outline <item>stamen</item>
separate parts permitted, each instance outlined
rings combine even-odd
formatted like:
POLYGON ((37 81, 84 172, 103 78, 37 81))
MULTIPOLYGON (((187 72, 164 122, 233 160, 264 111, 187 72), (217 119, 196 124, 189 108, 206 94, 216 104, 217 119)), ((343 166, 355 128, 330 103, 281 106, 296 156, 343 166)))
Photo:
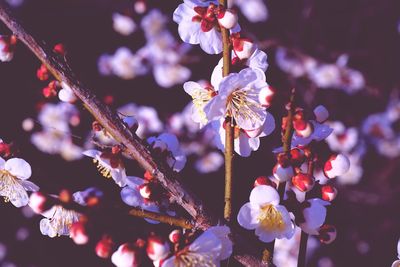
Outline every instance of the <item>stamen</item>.
POLYGON ((106 166, 102 165, 102 163, 96 159, 93 159, 93 162, 96 166, 100 174, 106 178, 112 178, 111 171, 111 169, 106 166))
POLYGON ((285 229, 285 224, 283 220, 282 215, 273 205, 269 204, 261 208, 261 212, 257 219, 260 223, 262 227, 263 228, 267 230, 277 231, 281 231, 285 229))
POLYGON ((228 96, 227 107, 227 115, 232 117, 238 120, 239 117, 241 117, 245 120, 248 120, 252 122, 252 124, 256 124, 256 122, 263 119, 261 115, 254 110, 262 110, 264 109, 262 105, 253 99, 257 97, 257 95, 252 88, 245 88, 243 89, 238 89, 234 91, 228 96))

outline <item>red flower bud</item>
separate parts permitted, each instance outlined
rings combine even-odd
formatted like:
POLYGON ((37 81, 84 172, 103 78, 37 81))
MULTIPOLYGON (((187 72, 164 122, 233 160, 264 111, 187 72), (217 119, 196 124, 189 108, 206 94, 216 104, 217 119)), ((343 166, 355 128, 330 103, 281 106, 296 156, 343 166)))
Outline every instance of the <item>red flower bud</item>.
POLYGON ((293 177, 292 180, 292 184, 298 189, 303 192, 307 192, 311 190, 313 187, 315 183, 315 179, 309 175, 301 173, 299 173, 293 177))

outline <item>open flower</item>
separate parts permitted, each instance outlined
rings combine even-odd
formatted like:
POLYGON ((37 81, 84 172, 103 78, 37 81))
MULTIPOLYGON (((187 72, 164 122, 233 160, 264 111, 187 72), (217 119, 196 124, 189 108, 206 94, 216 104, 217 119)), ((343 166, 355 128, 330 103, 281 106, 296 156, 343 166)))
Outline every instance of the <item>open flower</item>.
POLYGON ((164 267, 175 267, 198 266, 219 266, 220 261, 227 259, 232 254, 232 243, 228 236, 230 233, 230 229, 226 226, 216 226, 208 229, 196 239, 188 246, 179 251, 173 256, 163 262, 161 266, 164 267))
POLYGON ((279 204, 280 198, 277 190, 272 187, 265 185, 261 185, 255 187, 251 192, 250 197, 250 201, 241 207, 237 218, 240 225, 249 230, 255 229, 255 232, 261 241, 266 242, 270 242, 277 238, 291 238, 293 235, 295 230, 293 222, 291 220, 289 213, 285 207, 279 204))
POLYGON ((197 82, 189 81, 183 85, 185 92, 191 96, 193 100, 192 117, 193 121, 200 124, 200 128, 207 124, 208 120, 206 115, 204 111, 204 107, 217 93, 212 85, 202 81, 197 82))
POLYGON ((47 235, 52 238, 58 236, 66 235, 68 236, 70 235, 70 231, 72 224, 79 221, 80 214, 72 210, 68 210, 59 205, 54 205, 52 208, 42 213, 44 217, 40 222, 40 230, 43 235, 47 235))
POLYGON ((93 162, 96 164, 99 171, 104 177, 108 178, 112 178, 116 184, 122 187, 126 185, 126 175, 125 168, 121 160, 118 156, 113 154, 109 152, 103 152, 96 150, 88 150, 83 152, 83 154, 89 157, 93 158, 93 162))
MULTIPOLYGON (((218 54, 222 52, 222 37, 216 14, 215 13, 218 3, 216 0, 211 1, 189 0, 184 0, 184 3, 180 4, 173 14, 173 20, 180 25, 178 25, 178 31, 181 38, 184 42, 192 44, 200 44, 200 46, 207 54, 218 54)), ((240 27, 238 24, 230 31, 235 32, 240 31, 240 27)))
MULTIPOLYGON (((273 116, 266 111, 266 118, 263 125, 259 129, 248 131, 235 127, 234 134, 234 149, 236 153, 243 157, 247 157, 250 156, 252 151, 258 150, 260 143, 260 138, 267 136, 271 134, 275 128, 275 121, 273 116)), ((221 151, 225 151, 225 130, 223 126, 223 119, 212 122, 211 126, 218 134, 215 135, 214 140, 215 144, 221 151)))
POLYGON ((218 94, 208 102, 208 104, 203 108, 208 120, 218 120, 227 116, 233 117, 238 127, 245 130, 254 130, 262 127, 268 114, 259 99, 260 93, 264 90, 269 90, 265 75, 263 71, 259 69, 246 68, 238 73, 232 73, 223 79, 219 85, 218 94))
POLYGON ((32 191, 34 192, 39 190, 39 187, 33 183, 27 180, 31 175, 31 167, 28 162, 22 159, 18 158, 12 158, 6 161, 0 157, 0 196, 3 196, 6 202, 10 201, 15 207, 21 207, 27 205, 29 201, 27 191, 32 191))

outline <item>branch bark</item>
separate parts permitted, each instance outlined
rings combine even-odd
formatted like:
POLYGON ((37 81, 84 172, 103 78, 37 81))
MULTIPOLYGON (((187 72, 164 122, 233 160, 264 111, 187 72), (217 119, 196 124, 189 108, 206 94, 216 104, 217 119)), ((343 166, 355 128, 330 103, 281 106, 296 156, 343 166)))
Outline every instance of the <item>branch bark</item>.
MULTIPOLYGON (((205 230, 218 222, 218 218, 211 215, 202 202, 189 190, 176 180, 177 174, 172 171, 165 163, 156 161, 149 150, 144 143, 136 134, 131 132, 122 121, 115 112, 105 105, 87 88, 78 80, 67 63, 64 58, 56 54, 42 42, 40 43, 29 33, 25 29, 13 15, 2 1, 0 1, 0 19, 13 33, 18 39, 24 43, 49 70, 57 80, 66 84, 83 103, 86 108, 93 116, 113 137, 118 142, 124 146, 126 153, 140 164, 142 168, 151 173, 162 185, 169 193, 172 201, 174 201, 187 211, 189 215, 193 218, 193 228, 205 230)), ((267 266, 253 256, 239 251, 233 256, 245 266, 267 266)))

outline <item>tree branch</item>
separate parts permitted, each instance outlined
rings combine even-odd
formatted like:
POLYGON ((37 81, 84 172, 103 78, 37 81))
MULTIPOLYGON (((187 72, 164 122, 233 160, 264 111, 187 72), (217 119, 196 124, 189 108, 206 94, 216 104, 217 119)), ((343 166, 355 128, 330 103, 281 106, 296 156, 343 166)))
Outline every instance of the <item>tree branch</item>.
POLYGON ((179 218, 167 215, 149 211, 143 210, 139 208, 132 208, 129 210, 129 214, 133 216, 138 217, 154 220, 159 222, 168 224, 186 229, 192 229, 195 227, 194 226, 190 221, 183 218, 179 218))
POLYGON ((105 105, 88 89, 81 84, 75 76, 69 66, 62 57, 56 55, 53 51, 38 43, 33 36, 26 32, 19 22, 13 16, 3 3, 0 3, 0 18, 3 22, 37 57, 46 66, 56 79, 68 85, 76 95, 84 104, 87 109, 94 117, 113 137, 118 142, 124 145, 129 156, 136 160, 143 168, 151 173, 163 186, 170 194, 172 199, 181 206, 195 219, 197 228, 205 229, 214 224, 215 222, 210 215, 202 203, 188 190, 184 187, 175 179, 176 175, 164 164, 155 160, 140 138, 129 130, 120 119, 116 113, 112 111, 105 105))
MULTIPOLYGON (((44 43, 39 44, 33 36, 27 32, 7 8, 4 3, 0 1, 0 19, 36 56, 49 70, 58 81, 66 83, 76 95, 83 103, 86 108, 93 116, 107 131, 114 139, 125 147, 125 151, 129 156, 137 161, 145 170, 150 172, 162 185, 169 193, 172 200, 185 209, 193 219, 194 228, 205 230, 218 222, 217 218, 212 216, 200 200, 190 191, 176 180, 176 174, 164 162, 158 162, 152 157, 151 153, 141 139, 134 133, 129 130, 115 112, 111 111, 109 107, 105 105, 88 89, 77 79, 64 58, 56 54, 45 46, 44 43)), ((256 257, 240 252, 235 252, 236 259, 245 266, 265 266, 256 257)))

